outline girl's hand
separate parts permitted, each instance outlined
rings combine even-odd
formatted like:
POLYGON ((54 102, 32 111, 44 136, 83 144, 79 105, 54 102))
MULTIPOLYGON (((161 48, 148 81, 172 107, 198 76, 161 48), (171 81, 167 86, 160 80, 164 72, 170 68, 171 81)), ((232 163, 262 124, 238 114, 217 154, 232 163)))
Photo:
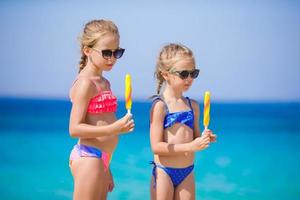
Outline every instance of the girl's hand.
POLYGON ((109 172, 108 187, 108 191, 111 192, 113 191, 114 187, 114 182, 113 177, 111 173, 112 172, 109 172))
POLYGON ((216 142, 216 136, 217 138, 216 134, 213 134, 213 132, 211 130, 207 129, 203 131, 202 136, 204 134, 208 134, 210 139, 210 142, 216 142))
POLYGON ((211 133, 210 136, 210 142, 216 142, 216 138, 217 138, 216 134, 211 133))
POLYGON ((116 134, 123 133, 131 132, 133 131, 135 126, 134 121, 132 118, 132 114, 128 114, 128 112, 125 116, 113 123, 116 132, 118 133, 116 134))
POLYGON ((204 134, 200 137, 198 137, 195 139, 190 143, 191 145, 191 151, 193 151, 193 152, 205 149, 208 147, 210 142, 210 138, 209 134, 204 134))

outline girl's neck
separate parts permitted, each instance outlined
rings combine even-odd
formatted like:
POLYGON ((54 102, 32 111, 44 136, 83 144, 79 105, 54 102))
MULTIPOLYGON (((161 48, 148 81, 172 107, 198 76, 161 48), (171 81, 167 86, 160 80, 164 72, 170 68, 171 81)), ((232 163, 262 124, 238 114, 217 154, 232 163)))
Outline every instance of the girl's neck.
POLYGON ((97 68, 96 66, 91 63, 87 63, 87 64, 84 68, 80 73, 81 74, 87 76, 98 77, 102 77, 102 71, 97 68))
POLYGON ((163 93, 163 97, 166 99, 170 100, 172 99, 177 100, 182 98, 182 93, 183 92, 176 90, 168 85, 166 85, 166 86, 163 93))

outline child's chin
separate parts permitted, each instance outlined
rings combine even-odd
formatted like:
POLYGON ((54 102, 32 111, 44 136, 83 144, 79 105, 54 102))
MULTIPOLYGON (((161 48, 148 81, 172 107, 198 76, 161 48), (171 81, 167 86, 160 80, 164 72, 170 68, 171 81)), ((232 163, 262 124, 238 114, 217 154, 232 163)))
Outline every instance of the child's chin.
POLYGON ((102 71, 111 71, 113 67, 107 67, 102 71))
POLYGON ((183 91, 184 92, 188 91, 189 87, 188 88, 184 88, 183 91))
POLYGON ((190 86, 185 86, 183 89, 183 90, 185 93, 188 89, 189 91, 190 86))

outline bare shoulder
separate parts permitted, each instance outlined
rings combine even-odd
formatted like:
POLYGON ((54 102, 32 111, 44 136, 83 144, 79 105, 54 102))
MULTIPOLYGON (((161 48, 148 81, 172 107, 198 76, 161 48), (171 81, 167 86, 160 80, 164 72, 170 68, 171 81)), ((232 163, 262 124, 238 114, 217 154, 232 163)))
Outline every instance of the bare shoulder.
POLYGON ((74 100, 74 99, 83 98, 90 98, 94 95, 95 91, 95 86, 93 82, 87 77, 82 77, 78 79, 77 79, 72 88, 71 98, 74 100))
POLYGON ((193 109, 198 109, 199 111, 199 104, 196 100, 192 99, 189 100, 191 100, 191 104, 193 109))
POLYGON ((156 125, 154 127, 158 127, 162 126, 162 123, 165 117, 166 113, 165 109, 165 105, 163 101, 159 99, 154 99, 152 103, 152 106, 150 112, 150 125, 152 129, 153 127, 152 125, 156 125))
POLYGON ((193 109, 196 114, 198 114, 200 111, 199 103, 195 100, 193 99, 189 99, 191 100, 191 104, 193 109))
POLYGON ((156 111, 164 111, 165 107, 165 105, 163 101, 158 99, 156 100, 154 100, 152 104, 151 110, 154 112, 154 111, 158 112, 156 111))
POLYGON ((162 120, 165 116, 166 112, 165 111, 165 105, 163 101, 158 99, 153 101, 152 106, 150 112, 150 120, 152 123, 153 119, 158 120, 162 120))

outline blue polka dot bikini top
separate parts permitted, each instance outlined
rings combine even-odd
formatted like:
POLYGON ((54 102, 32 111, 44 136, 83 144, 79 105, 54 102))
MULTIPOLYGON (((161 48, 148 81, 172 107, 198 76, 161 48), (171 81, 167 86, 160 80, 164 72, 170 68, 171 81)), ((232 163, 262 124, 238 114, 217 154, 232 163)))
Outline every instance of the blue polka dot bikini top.
POLYGON ((185 97, 187 100, 189 104, 189 106, 191 110, 175 112, 169 112, 168 106, 167 105, 164 101, 163 99, 162 99, 158 96, 156 96, 153 100, 152 104, 153 104, 158 101, 162 101, 164 104, 166 115, 164 119, 164 125, 163 123, 164 129, 165 129, 172 126, 176 123, 180 123, 184 124, 192 129, 194 129, 194 114, 193 109, 191 104, 191 100, 187 97, 185 97))

